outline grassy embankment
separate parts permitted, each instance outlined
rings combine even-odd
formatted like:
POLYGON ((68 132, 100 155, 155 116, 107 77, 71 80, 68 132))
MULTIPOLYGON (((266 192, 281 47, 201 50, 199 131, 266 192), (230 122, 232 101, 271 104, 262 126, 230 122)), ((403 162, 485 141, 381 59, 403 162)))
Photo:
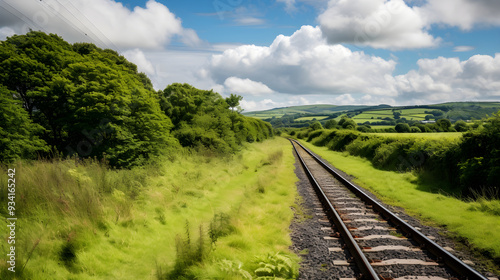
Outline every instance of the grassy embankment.
MULTIPOLYGON (((0 279, 169 279, 208 279, 245 279, 249 276, 266 275, 262 270, 258 274, 260 260, 274 266, 284 262, 287 274, 297 274, 298 258, 287 250, 291 243, 288 233, 293 214, 290 208, 294 204, 296 193, 291 146, 280 138, 250 145, 239 154, 230 158, 220 158, 208 155, 181 153, 159 167, 146 167, 129 170, 110 170, 95 162, 75 165, 74 161, 19 163, 8 167, 16 169, 16 214, 18 218, 16 232, 16 274, 7 271, 6 259, 8 231, 6 227, 1 227, 0 279), (197 261, 186 260, 186 256, 195 256, 197 261)), ((0 178, 0 202, 7 206, 6 175, 0 178)), ((5 218, 8 214, 2 205, 1 215, 5 218)), ((1 167, 2 173, 7 174, 6 167, 1 167)))
POLYGON ((476 201, 464 201, 454 197, 435 192, 436 186, 421 182, 415 174, 411 172, 401 173, 376 169, 370 161, 366 159, 349 155, 345 152, 335 152, 326 147, 319 147, 305 141, 300 142, 345 172, 355 177, 355 182, 373 192, 386 203, 404 208, 411 214, 418 216, 426 220, 445 227, 451 232, 466 240, 475 248, 497 260, 497 265, 500 258, 500 201, 480 199, 476 201))

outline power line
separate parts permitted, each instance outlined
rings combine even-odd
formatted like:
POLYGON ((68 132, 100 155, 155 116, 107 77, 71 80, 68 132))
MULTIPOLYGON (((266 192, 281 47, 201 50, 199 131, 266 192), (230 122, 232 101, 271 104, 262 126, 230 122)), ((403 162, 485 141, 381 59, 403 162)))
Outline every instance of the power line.
POLYGON ((0 1, 0 6, 2 6, 2 8, 10 13, 16 17, 22 20, 26 25, 30 25, 34 28, 36 28, 37 25, 39 28, 39 30, 43 30, 46 34, 47 32, 47 30, 40 25, 35 22, 27 17, 20 11, 15 7, 8 3, 7 0, 3 1, 0 1), (3 4, 4 4, 8 5, 11 9, 8 8, 2 5, 3 4), (12 9, 15 11, 14 13, 12 10, 12 9), (16 11, 18 15, 15 14, 16 11))
MULTIPOLYGON (((44 4, 44 9, 48 11, 49 9, 53 11, 50 11, 50 12, 53 17, 58 17, 68 24, 72 26, 75 31, 80 32, 84 37, 88 37, 92 39, 84 30, 79 27, 68 18, 62 13, 57 11, 55 8, 50 5, 46 4, 44 1, 41 0, 36 2, 40 2, 44 4)), ((65 7, 58 2, 58 4, 64 8, 70 13, 72 13, 65 8, 65 7)), ((76 17, 75 18, 78 20, 76 17)))
MULTIPOLYGON (((66 0, 69 4, 83 16, 87 21, 89 23, 94 27, 94 29, 98 31, 103 37, 107 39, 108 42, 112 45, 115 50, 119 50, 119 49, 113 42, 113 41, 108 38, 93 22, 70 1, 66 0)), ((101 41, 103 44, 109 48, 109 45, 101 41)), ((81 24, 85 26, 85 24, 83 24, 80 20, 81 24)), ((58 2, 59 2, 59 0, 55 0, 58 2)))

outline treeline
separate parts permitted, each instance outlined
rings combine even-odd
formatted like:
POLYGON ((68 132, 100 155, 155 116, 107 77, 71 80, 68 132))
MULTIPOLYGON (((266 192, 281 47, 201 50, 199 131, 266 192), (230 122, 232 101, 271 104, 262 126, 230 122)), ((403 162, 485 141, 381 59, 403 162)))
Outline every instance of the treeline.
POLYGON ((168 86, 165 90, 155 91, 149 78, 145 74, 137 72, 137 67, 113 50, 97 48, 94 44, 84 43, 69 44, 57 35, 31 31, 25 35, 15 35, 0 43, 0 162, 9 162, 19 158, 30 159, 74 155, 105 159, 114 167, 129 167, 142 164, 168 151, 173 152, 182 146, 208 150, 219 153, 233 153, 244 142, 260 141, 273 135, 271 126, 262 121, 247 118, 230 109, 229 102, 234 109, 242 98, 234 95, 225 99, 215 92, 200 90, 186 84, 175 84, 168 86))
POLYGON ((346 115, 343 115, 338 122, 334 119, 329 119, 322 124, 320 121, 310 121, 305 126, 300 129, 292 128, 281 128, 276 131, 280 133, 285 131, 293 135, 298 134, 307 134, 310 129, 315 130, 324 128, 329 129, 341 129, 356 130, 360 132, 371 133, 369 132, 408 133, 424 133, 447 132, 464 132, 470 130, 479 128, 483 122, 482 120, 476 121, 469 126, 465 121, 458 121, 453 124, 447 119, 440 119, 433 123, 427 123, 413 122, 410 124, 403 122, 399 122, 393 127, 389 128, 379 129, 367 122, 361 124, 357 124, 356 121, 350 118, 346 115))
POLYGON ((403 172, 412 171, 416 172, 423 178, 431 178, 435 181, 446 182, 451 191, 466 196, 480 195, 489 197, 500 198, 500 112, 484 120, 478 128, 464 132, 463 137, 454 142, 446 138, 438 139, 425 139, 414 137, 384 137, 373 134, 362 133, 351 128, 352 123, 346 120, 342 124, 351 129, 323 129, 318 126, 297 132, 291 131, 291 135, 308 141, 319 146, 326 146, 335 151, 347 152, 351 155, 364 157, 370 160, 374 166, 383 169, 403 172))

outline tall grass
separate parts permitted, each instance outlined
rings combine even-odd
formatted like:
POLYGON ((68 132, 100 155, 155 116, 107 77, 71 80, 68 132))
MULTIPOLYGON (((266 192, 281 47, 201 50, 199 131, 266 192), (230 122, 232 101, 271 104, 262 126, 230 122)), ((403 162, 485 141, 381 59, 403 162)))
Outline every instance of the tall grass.
MULTIPOLYGON (((19 162, 7 168, 16 167, 16 201, 19 228, 16 233, 17 268, 25 267, 14 275, 7 270, 5 254, 0 255, 0 279, 152 279, 176 274, 203 279, 209 278, 232 279, 238 269, 225 271, 221 264, 225 261, 240 265, 241 276, 246 271, 253 277, 258 266, 255 256, 281 252, 295 263, 299 260, 289 252, 290 239, 287 230, 293 214, 290 208, 295 198, 292 149, 284 139, 275 139, 249 145, 236 156, 220 158, 216 155, 184 150, 154 165, 128 170, 112 170, 104 163, 92 160, 82 161, 74 160, 19 162), (190 222, 189 239, 187 239, 186 221, 190 222), (185 262, 193 256, 196 262, 185 262), (260 185, 265 191, 257 191, 260 185)), ((7 205, 6 176, 0 176, 0 205, 7 205)), ((0 236, 3 241, 8 235, 6 227, 1 227, 0 236)), ((0 242, 0 252, 7 252, 7 242, 0 242)), ((0 207, 1 217, 6 218, 5 207, 0 207)), ((2 166, 0 172, 6 173, 6 167, 2 166)))

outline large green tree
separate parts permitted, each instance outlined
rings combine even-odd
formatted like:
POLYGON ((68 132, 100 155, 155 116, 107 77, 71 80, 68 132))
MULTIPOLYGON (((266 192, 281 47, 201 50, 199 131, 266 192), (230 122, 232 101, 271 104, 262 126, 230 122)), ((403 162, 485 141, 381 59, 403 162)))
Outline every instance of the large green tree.
POLYGON ((103 50, 92 44, 82 43, 71 45, 56 35, 39 32, 30 32, 25 35, 10 37, 0 45, 0 83, 13 93, 14 98, 21 101, 32 121, 43 126, 44 130, 40 135, 50 146, 53 152, 101 157, 105 155, 112 165, 126 167, 139 164, 159 154, 169 146, 177 146, 178 142, 169 134, 173 124, 168 117, 161 112, 158 98, 148 78, 143 74, 137 72, 137 67, 112 50, 103 50))
POLYGON ((3 86, 0 86, 0 162, 10 162, 16 159, 23 158, 31 159, 36 157, 38 153, 45 152, 47 151, 46 143, 37 136, 44 129, 39 125, 35 124, 30 120, 27 112, 21 107, 21 102, 14 100, 13 95, 14 93, 3 86))

